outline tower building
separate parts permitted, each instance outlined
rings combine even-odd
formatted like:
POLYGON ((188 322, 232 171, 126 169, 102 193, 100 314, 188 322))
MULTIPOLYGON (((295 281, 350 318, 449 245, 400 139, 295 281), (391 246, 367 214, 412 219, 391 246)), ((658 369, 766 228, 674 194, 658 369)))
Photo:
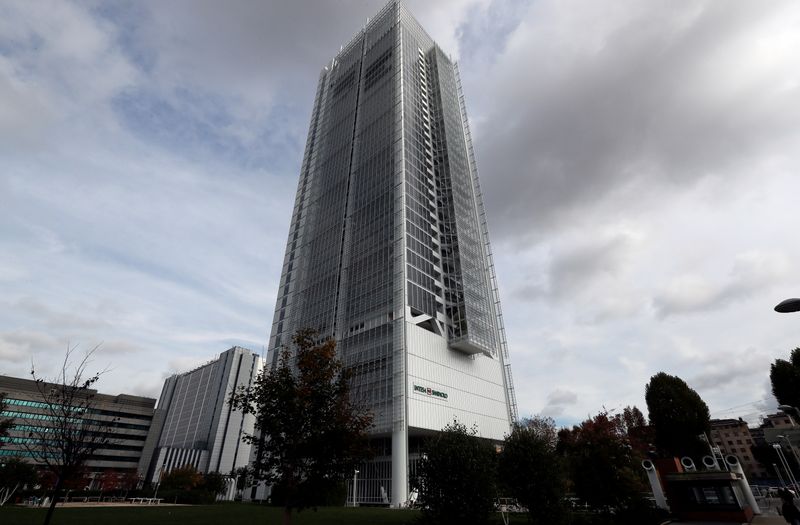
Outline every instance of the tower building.
POLYGON ((343 48, 320 74, 297 191, 268 348, 267 366, 275 366, 280 350, 299 328, 311 328, 336 339, 339 356, 352 371, 352 393, 374 413, 373 438, 379 455, 361 470, 357 492, 361 502, 401 504, 407 500, 409 477, 415 467, 422 438, 456 420, 468 426, 476 425, 480 437, 501 441, 516 417, 516 406, 488 232, 457 65, 430 38, 401 2, 392 0, 343 48))
POLYGON ((187 372, 170 376, 165 380, 139 466, 140 473, 149 481, 155 483, 164 475, 177 468, 192 466, 201 473, 216 472, 227 474, 250 463, 251 445, 242 441, 242 436, 254 433, 255 417, 237 410, 232 410, 228 402, 232 392, 241 387, 250 387, 262 368, 262 358, 250 350, 236 346, 220 354, 218 358, 187 372))

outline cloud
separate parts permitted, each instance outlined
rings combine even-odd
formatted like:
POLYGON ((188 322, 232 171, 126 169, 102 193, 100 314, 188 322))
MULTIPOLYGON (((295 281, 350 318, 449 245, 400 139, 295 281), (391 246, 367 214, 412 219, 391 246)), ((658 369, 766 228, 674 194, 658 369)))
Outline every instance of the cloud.
POLYGON ((142 347, 136 344, 123 340, 110 340, 108 341, 102 341, 99 345, 98 349, 103 356, 108 354, 115 355, 122 355, 126 354, 133 355, 142 355, 143 351, 142 347))
POLYGON ((674 315, 713 310, 724 308, 735 302, 741 301, 757 293, 762 292, 779 283, 789 270, 790 266, 787 258, 781 254, 770 254, 753 252, 737 256, 727 279, 720 281, 697 275, 683 275, 675 277, 652 301, 658 317, 663 318, 674 315))
POLYGON ((472 70, 466 95, 485 93, 474 107, 476 147, 490 217, 498 237, 541 236, 577 222, 582 223, 639 206, 642 192, 659 193, 662 199, 707 177, 724 174, 727 179, 744 177, 767 156, 784 157, 787 151, 797 151, 800 110, 796 73, 800 58, 786 51, 800 45, 800 35, 792 28, 798 16, 791 2, 775 3, 769 11, 749 2, 714 3, 626 2, 610 9, 604 3, 533 1, 501 52, 487 69, 472 70))
POLYGON ((768 372, 770 361, 769 356, 752 348, 737 350, 732 351, 726 360, 716 358, 705 360, 695 364, 700 371, 695 375, 691 376, 688 382, 692 387, 698 390, 709 391, 728 387, 736 384, 756 374, 763 375, 768 372))
POLYGON ((549 279, 551 296, 560 300, 583 296, 585 288, 590 287, 599 277, 614 277, 621 269, 630 250, 631 236, 623 234, 617 234, 610 237, 585 239, 582 243, 566 246, 561 252, 554 254, 550 264, 549 279))
POLYGON ((557 417, 563 415, 567 407, 574 405, 578 402, 578 397, 576 393, 567 389, 557 389, 548 394, 546 404, 541 411, 542 416, 557 417))
POLYGON ((68 119, 74 131, 87 124, 93 113, 102 112, 102 105, 120 89, 136 81, 137 72, 122 55, 114 40, 114 28, 94 17, 90 12, 75 4, 62 2, 33 2, 13 1, 4 3, 0 11, 0 29, 2 52, 0 63, 0 89, 13 97, 15 109, 0 113, 0 134, 15 135, 20 119, 25 121, 19 128, 28 143, 52 144, 53 135, 50 125, 57 119, 68 119))
MULTIPOLYGON (((96 10, 104 22, 117 28, 117 37, 128 61, 136 66, 143 80, 116 94, 114 108, 122 123, 142 140, 194 158, 227 155, 227 162, 262 166, 282 164, 296 173, 319 73, 340 48, 366 21, 366 13, 373 15, 386 3, 381 0, 329 2, 296 1, 228 2, 222 10, 216 1, 180 1, 173 2, 143 2, 102 7, 96 10)), ((427 29, 452 53, 458 53, 457 27, 475 5, 486 4, 485 0, 448 0, 434 3, 408 2, 412 11, 419 7, 427 29)))
POLYGON ((544 301, 554 308, 577 304, 578 317, 582 322, 595 323, 631 316, 641 309, 644 299, 630 286, 629 273, 632 263, 639 254, 642 242, 642 233, 617 227, 589 234, 585 232, 565 234, 551 243, 542 244, 538 249, 522 253, 517 257, 530 259, 524 279, 513 288, 513 296, 520 301, 544 301))
POLYGON ((30 297, 24 297, 16 302, 15 307, 27 313, 30 318, 46 326, 49 330, 66 334, 72 333, 74 331, 88 331, 101 329, 108 326, 108 320, 97 315, 91 317, 80 313, 57 311, 37 300, 30 297))
POLYGON ((151 377, 144 378, 140 381, 135 383, 130 386, 130 394, 158 399, 160 395, 163 384, 163 379, 159 379, 156 375, 151 377))
MULTIPOLYGON (((34 354, 40 354, 50 355, 66 348, 66 341, 57 338, 45 332, 29 330, 14 330, 0 333, 0 364, 7 365, 11 364, 19 366, 26 362, 29 367, 34 354)), ((0 373, 11 373, 9 371, 0 373)))
POLYGON ((178 357, 169 360, 167 367, 170 375, 175 374, 181 374, 195 369, 208 363, 216 358, 216 356, 208 356, 204 357, 196 356, 184 356, 178 357))
MULTIPOLYGON (((786 262, 800 259, 792 225, 798 192, 800 91, 797 23, 800 13, 793 2, 773 2, 768 10, 749 2, 626 2, 610 5, 574 0, 450 0, 432 3, 412 0, 409 7, 444 50, 459 59, 496 260, 521 414, 545 407, 567 424, 606 406, 642 405, 644 382, 660 369, 698 382, 712 409, 764 398, 765 349, 796 347, 795 320, 773 315, 771 306, 800 283, 786 262)), ((66 337, 85 346, 106 340, 97 361, 112 366, 100 388, 156 395, 166 373, 188 371, 236 343, 259 349, 269 329, 304 141, 319 70, 385 1, 179 2, 55 3, 11 1, 0 4, 0 99, 9 102, 0 108, 0 367, 25 377, 31 356, 44 365, 63 352, 66 337)))
POLYGON ((18 77, 13 70, 13 66, 5 57, 0 56, 0 98, 5 102, 0 110, 0 143, 0 151, 9 151, 21 149, 27 151, 37 149, 38 142, 54 119, 54 110, 47 101, 38 86, 27 84, 18 77))

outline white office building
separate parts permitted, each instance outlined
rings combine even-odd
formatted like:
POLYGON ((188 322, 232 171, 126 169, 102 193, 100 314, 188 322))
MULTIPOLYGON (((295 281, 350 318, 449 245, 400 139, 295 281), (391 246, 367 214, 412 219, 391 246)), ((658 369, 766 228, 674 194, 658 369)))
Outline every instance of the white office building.
POLYGON ((166 379, 158 403, 139 471, 151 482, 157 481, 162 474, 189 464, 202 473, 213 472, 228 474, 235 469, 249 464, 251 445, 243 442, 242 435, 253 434, 255 419, 252 414, 244 415, 241 411, 231 410, 228 401, 232 392, 239 387, 250 386, 262 369, 261 357, 246 348, 234 347, 220 354, 218 359, 185 373, 174 375, 166 379))
POLYGON ((391 1, 321 70, 297 191, 267 354, 268 367, 277 362, 279 351, 299 328, 312 328, 336 340, 341 359, 353 372, 353 395, 371 408, 375 416, 373 434, 378 456, 360 471, 357 491, 360 502, 402 504, 408 499, 408 484, 424 438, 456 419, 467 426, 477 425, 479 436, 502 441, 517 413, 486 219, 458 70, 451 58, 430 38, 401 2, 391 1))

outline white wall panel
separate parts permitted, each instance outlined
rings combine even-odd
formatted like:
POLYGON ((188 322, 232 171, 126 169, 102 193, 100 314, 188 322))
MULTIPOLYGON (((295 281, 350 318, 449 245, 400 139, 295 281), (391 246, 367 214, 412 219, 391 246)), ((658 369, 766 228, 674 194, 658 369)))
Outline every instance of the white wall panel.
POLYGON ((503 439, 509 428, 501 365, 499 361, 482 355, 469 356, 448 348, 444 338, 410 323, 406 323, 408 399, 408 410, 409 426, 415 428, 439 430, 455 419, 469 427, 476 424, 479 436, 494 439, 503 439), (414 392, 414 384, 448 394, 446 399, 425 393, 414 392))

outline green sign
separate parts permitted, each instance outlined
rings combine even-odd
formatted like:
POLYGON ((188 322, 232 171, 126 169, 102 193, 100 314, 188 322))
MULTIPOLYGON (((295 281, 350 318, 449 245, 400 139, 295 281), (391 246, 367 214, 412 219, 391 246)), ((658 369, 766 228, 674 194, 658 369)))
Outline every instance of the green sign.
POLYGON ((435 397, 446 400, 448 397, 448 393, 444 392, 433 389, 432 388, 414 384, 413 387, 414 392, 417 393, 426 394, 424 395, 435 397))

